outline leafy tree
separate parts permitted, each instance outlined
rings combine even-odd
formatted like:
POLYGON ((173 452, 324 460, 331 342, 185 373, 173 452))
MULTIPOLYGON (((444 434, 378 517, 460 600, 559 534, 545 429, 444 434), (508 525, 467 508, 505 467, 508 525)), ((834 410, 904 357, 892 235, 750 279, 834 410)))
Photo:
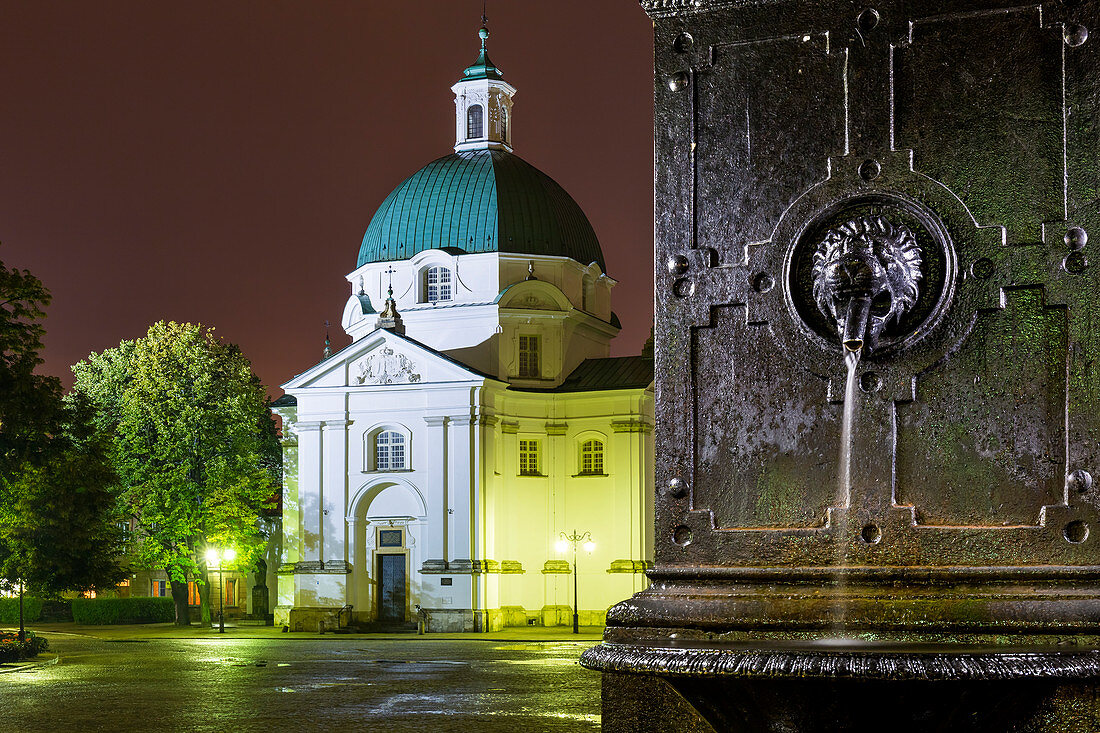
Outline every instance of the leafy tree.
POLYGON ((60 406, 61 384, 57 378, 33 373, 42 362, 39 353, 42 347, 44 309, 50 303, 50 294, 41 282, 27 270, 9 269, 0 261, 0 476, 8 475, 45 448, 44 438, 54 428, 60 406))
POLYGON ((233 546, 237 551, 237 567, 250 567, 263 552, 265 538, 261 533, 259 519, 279 488, 280 451, 266 393, 239 348, 216 337, 213 330, 200 325, 158 322, 141 338, 90 356, 72 368, 76 377, 74 391, 94 405, 99 430, 114 436, 111 448, 112 463, 120 479, 122 509, 136 520, 132 558, 138 565, 167 571, 176 605, 176 624, 188 625, 187 577, 202 579, 202 618, 209 620, 209 585, 203 556, 208 546, 233 546))
MULTIPOLYGON (((117 560, 117 530, 112 512, 115 502, 110 490, 114 477, 106 461, 103 442, 93 430, 86 407, 76 402, 66 406, 62 403, 60 382, 56 378, 33 373, 41 361, 44 309, 51 297, 41 282, 26 270, 8 269, 0 262, 0 584, 47 594, 115 584, 123 575, 117 560)), ((20 637, 24 633, 20 615, 20 637)))

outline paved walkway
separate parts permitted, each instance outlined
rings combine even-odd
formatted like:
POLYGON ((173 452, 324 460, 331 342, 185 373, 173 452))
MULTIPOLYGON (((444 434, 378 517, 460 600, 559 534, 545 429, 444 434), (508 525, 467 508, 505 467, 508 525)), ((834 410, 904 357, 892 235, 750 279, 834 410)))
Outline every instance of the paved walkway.
POLYGON ((349 634, 294 632, 282 632, 281 627, 226 624, 225 633, 220 634, 217 627, 209 628, 196 624, 189 627, 178 627, 170 623, 131 625, 83 625, 71 623, 35 623, 27 626, 36 633, 78 635, 109 641, 141 641, 161 639, 198 639, 216 637, 228 640, 234 638, 247 639, 334 640, 364 639, 394 641, 519 641, 532 643, 574 641, 600 641, 604 627, 581 627, 578 634, 574 635, 570 626, 544 627, 507 627, 499 631, 480 633, 447 633, 419 635, 413 634, 349 634))

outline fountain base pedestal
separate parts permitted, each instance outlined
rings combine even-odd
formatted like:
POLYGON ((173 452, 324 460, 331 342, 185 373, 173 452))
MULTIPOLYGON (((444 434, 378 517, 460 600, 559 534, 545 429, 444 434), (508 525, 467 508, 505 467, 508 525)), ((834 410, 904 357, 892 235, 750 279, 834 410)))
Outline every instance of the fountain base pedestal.
POLYGON ((607 733, 702 733, 730 731, 736 733, 816 733, 889 729, 891 733, 959 731, 1034 733, 1100 733, 1100 650, 1021 647, 984 647, 843 643, 777 643, 716 646, 671 641, 665 645, 639 646, 606 643, 587 651, 581 663, 603 672, 603 730, 607 733))

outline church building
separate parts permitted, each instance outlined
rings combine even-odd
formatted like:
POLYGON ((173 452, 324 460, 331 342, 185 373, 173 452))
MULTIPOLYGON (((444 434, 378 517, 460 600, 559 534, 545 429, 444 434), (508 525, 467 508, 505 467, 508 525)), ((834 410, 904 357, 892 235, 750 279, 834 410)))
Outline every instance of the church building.
POLYGON ((644 356, 610 358, 610 341, 621 331, 599 242, 582 209, 557 183, 513 152, 515 89, 489 59, 483 26, 480 55, 455 85, 455 151, 426 165, 395 188, 372 217, 358 253, 341 325, 354 342, 282 385, 287 395, 274 404, 284 430, 283 534, 275 623, 296 630, 330 629, 351 619, 359 624, 405 624, 426 617, 428 631, 490 631, 517 625, 573 624, 575 556, 580 624, 602 624, 607 608, 645 587, 644 572, 652 559, 653 360, 644 356))

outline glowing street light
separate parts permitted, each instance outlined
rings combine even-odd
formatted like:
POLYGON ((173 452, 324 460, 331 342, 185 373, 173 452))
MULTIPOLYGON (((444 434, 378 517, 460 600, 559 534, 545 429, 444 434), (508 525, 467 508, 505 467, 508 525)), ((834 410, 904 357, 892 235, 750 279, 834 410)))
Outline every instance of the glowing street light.
POLYGON ((234 548, 227 548, 220 552, 215 547, 209 547, 205 553, 205 557, 208 571, 216 566, 219 578, 219 633, 225 633, 224 618, 224 587, 222 574, 224 563, 231 562, 236 558, 236 552, 234 548))
POLYGON ((567 552, 571 544, 573 553, 572 572, 574 582, 573 634, 579 634, 579 614, 577 590, 577 547, 580 542, 585 552, 591 554, 596 546, 589 531, 581 534, 574 530, 572 534, 560 533, 560 538, 556 545, 558 552, 563 553, 567 552))

